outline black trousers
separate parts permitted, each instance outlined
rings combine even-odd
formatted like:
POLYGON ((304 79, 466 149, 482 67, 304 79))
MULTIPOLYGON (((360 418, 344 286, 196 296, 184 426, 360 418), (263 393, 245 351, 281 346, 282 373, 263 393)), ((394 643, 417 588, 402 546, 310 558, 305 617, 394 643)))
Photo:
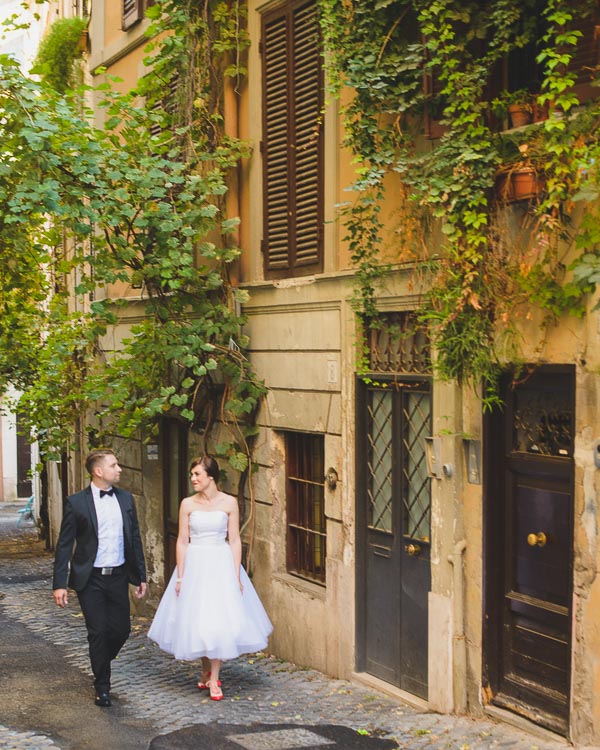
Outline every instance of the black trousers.
POLYGON ((94 685, 97 693, 110 691, 111 662, 117 655, 129 636, 130 630, 130 610, 128 584, 128 576, 124 565, 109 575, 101 575, 100 571, 94 569, 85 588, 77 593, 87 627, 90 659, 94 678, 94 685))

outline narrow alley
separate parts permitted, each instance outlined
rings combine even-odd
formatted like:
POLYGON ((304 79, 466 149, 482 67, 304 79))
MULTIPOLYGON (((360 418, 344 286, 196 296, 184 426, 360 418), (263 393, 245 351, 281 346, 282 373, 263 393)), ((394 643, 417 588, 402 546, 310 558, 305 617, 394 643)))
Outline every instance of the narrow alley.
POLYGON ((423 712, 361 686, 298 667, 267 654, 243 657, 225 664, 222 673, 225 700, 216 704, 196 689, 196 665, 174 661, 146 639, 148 620, 134 617, 132 635, 114 666, 113 704, 111 709, 97 709, 93 704, 85 630, 75 595, 63 611, 53 605, 50 588, 52 561, 30 520, 17 527, 19 505, 0 506, 0 750, 55 748, 63 750, 93 750, 143 748, 166 750, 192 748, 216 750, 289 750, 319 746, 361 750, 408 748, 415 750, 471 750, 501 748, 516 750, 558 750, 569 746, 564 742, 525 733, 504 724, 423 712))

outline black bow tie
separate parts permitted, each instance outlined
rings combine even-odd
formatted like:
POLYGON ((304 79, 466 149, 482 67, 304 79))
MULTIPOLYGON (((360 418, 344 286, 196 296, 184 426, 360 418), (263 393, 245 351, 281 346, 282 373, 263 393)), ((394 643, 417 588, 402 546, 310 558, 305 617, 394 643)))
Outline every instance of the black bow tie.
POLYGON ((104 497, 106 495, 114 496, 114 490, 112 487, 111 489, 105 490, 100 490, 100 498, 104 497))

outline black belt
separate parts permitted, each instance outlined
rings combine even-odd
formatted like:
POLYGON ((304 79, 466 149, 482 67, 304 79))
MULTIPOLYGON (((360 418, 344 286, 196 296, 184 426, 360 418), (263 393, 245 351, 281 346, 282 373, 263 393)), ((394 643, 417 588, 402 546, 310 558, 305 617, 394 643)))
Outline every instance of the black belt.
POLYGON ((98 573, 101 575, 111 575, 120 571, 125 568, 125 564, 120 565, 112 567, 93 567, 93 571, 98 573))

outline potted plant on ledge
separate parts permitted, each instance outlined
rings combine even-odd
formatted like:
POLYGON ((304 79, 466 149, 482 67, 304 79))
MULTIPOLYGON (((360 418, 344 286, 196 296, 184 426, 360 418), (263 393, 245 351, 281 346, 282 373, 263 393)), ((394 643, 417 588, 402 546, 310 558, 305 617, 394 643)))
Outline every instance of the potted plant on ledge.
POLYGON ((501 202, 508 203, 532 199, 537 197, 544 188, 544 179, 528 156, 528 144, 524 143, 518 146, 519 156, 516 160, 508 162, 501 167, 497 174, 495 186, 496 196, 501 202))
POLYGON ((511 92, 505 91, 498 97, 492 101, 492 108, 494 113, 498 118, 506 121, 508 119, 511 128, 521 127, 536 122, 540 122, 548 118, 548 105, 542 106, 537 103, 537 95, 525 89, 519 89, 511 92))

